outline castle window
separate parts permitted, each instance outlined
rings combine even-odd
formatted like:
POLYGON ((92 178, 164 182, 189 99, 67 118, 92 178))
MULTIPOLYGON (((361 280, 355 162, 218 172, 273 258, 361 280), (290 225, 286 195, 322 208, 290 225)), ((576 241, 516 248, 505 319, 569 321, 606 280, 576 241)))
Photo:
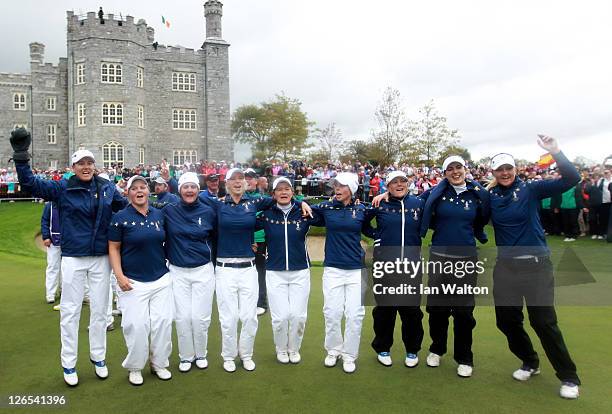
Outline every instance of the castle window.
POLYGON ((52 96, 54 97, 47 97, 46 104, 46 109, 49 111, 56 111, 56 97, 52 96))
POLYGON ((122 64, 106 63, 104 61, 101 65, 101 83, 122 84, 122 64))
POLYGON ((139 163, 144 165, 145 161, 145 151, 144 147, 140 147, 139 150, 139 163))
POLYGON ((123 168, 124 160, 124 149, 123 145, 118 142, 114 141, 110 141, 103 145, 103 162, 104 168, 112 168, 114 165, 123 168))
POLYGON ((140 128, 144 128, 144 106, 140 105, 138 105, 138 127, 140 128))
POLYGON ((102 125, 123 125, 123 105, 120 103, 109 102, 105 102, 102 106, 102 125))
POLYGON ((76 65, 76 69, 75 84, 77 85, 84 84, 85 82, 85 65, 82 63, 76 65))
POLYGON ((49 124, 51 125, 47 125, 47 132, 48 144, 55 144, 57 143, 56 138, 56 134, 57 126, 54 124, 49 124))
POLYGON ((137 87, 143 88, 144 86, 144 68, 140 67, 137 67, 137 87))
POLYGON ((16 110, 26 110, 26 95, 23 93, 14 93, 13 96, 13 109, 16 110))
POLYGON ((78 103, 77 106, 77 124, 79 127, 86 126, 86 108, 85 103, 78 103))
POLYGON ((182 130, 196 130, 196 111, 192 109, 173 109, 173 121, 172 125, 173 129, 182 130))
POLYGON ((197 162, 197 150, 173 150, 173 165, 183 165, 188 162, 192 163, 192 164, 197 162))
POLYGON ((196 73, 180 72, 173 72, 172 77, 172 91, 181 91, 196 92, 196 73))

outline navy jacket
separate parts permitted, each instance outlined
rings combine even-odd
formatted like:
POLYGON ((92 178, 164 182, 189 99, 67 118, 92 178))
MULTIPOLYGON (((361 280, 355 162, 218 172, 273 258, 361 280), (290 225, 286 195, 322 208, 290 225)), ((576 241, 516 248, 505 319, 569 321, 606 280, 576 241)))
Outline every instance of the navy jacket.
POLYGON ((61 233, 60 224, 59 211, 55 202, 45 202, 44 209, 41 218, 41 231, 42 239, 45 240, 50 239, 54 246, 60 246, 61 242, 61 233))
POLYGON ((458 195, 446 178, 432 188, 426 191, 420 197, 425 200, 423 218, 420 228, 420 233, 423 238, 429 228, 435 230, 432 239, 432 251, 462 256, 476 256, 475 239, 485 244, 488 240, 484 228, 490 217, 490 198, 488 193, 478 182, 466 179, 466 191, 458 195))
POLYGON ((362 204, 357 205, 352 202, 346 206, 335 199, 332 201, 326 201, 312 207, 313 213, 316 219, 312 224, 316 226, 325 226, 326 230, 324 266, 349 270, 360 269, 365 266, 364 259, 366 254, 360 244, 361 238, 361 234, 366 218, 365 213, 366 207, 362 204))
POLYGON ((129 278, 141 282, 151 282, 159 279, 168 272, 166 265, 164 250, 165 233, 164 228, 164 217, 160 210, 150 207, 146 215, 141 214, 131 204, 114 215, 109 228, 109 241, 121 242, 120 254, 122 271, 129 278))
POLYGON ((157 195, 157 202, 166 204, 175 203, 180 201, 180 198, 174 194, 168 191, 166 191, 158 194, 157 195))
POLYGON ((253 233, 256 225, 256 213, 271 207, 274 203, 273 199, 269 197, 263 197, 251 198, 246 195, 243 196, 236 205, 230 195, 228 195, 220 199, 216 199, 204 197, 199 197, 200 202, 212 207, 216 213, 218 237, 216 246, 218 258, 254 258, 255 255, 251 247, 254 241, 253 233))
POLYGON ((378 253, 374 259, 387 260, 398 257, 402 260, 404 257, 413 258, 419 256, 421 243, 420 227, 423 209, 425 202, 420 198, 408 194, 401 199, 390 196, 388 203, 382 200, 378 208, 373 207, 365 210, 365 224, 363 233, 367 236, 375 239, 375 247, 381 246, 374 250, 378 253), (373 229, 370 225, 371 219, 376 218, 377 227, 373 229))
POLYGON ((302 270, 311 267, 306 245, 306 236, 311 224, 314 220, 302 217, 302 213, 301 209, 295 201, 292 201, 292 207, 287 216, 276 204, 269 209, 264 211, 257 217, 258 224, 257 228, 265 229, 265 236, 267 244, 267 252, 266 269, 277 271, 302 270))
POLYGON ((526 182, 518 178, 508 187, 497 185, 489 190, 491 198, 491 218, 495 233, 495 238, 498 249, 498 257, 507 258, 528 255, 541 257, 550 255, 538 212, 540 200, 560 194, 575 186, 580 180, 579 173, 562 152, 553 155, 563 178, 526 182))
POLYGON ((190 205, 182 201, 164 206, 162 210, 166 235, 165 249, 167 258, 172 265, 189 268, 193 268, 207 264, 212 260, 212 247, 215 236, 215 231, 217 220, 216 211, 208 205, 198 199, 190 205))
POLYGON ((113 211, 119 211, 127 205, 127 200, 118 193, 114 184, 103 178, 96 176, 89 182, 83 182, 73 175, 69 180, 51 181, 34 177, 29 164, 18 162, 16 166, 20 184, 34 196, 56 202, 60 211, 60 226, 62 230, 61 245, 63 256, 71 257, 100 256, 108 254, 108 229, 113 211))

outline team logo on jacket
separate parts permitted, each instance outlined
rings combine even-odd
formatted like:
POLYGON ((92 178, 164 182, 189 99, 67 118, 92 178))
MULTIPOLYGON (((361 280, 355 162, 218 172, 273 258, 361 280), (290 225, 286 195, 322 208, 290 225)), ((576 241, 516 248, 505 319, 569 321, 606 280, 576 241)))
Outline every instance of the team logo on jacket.
POLYGON ((202 224, 201 217, 199 217, 198 220, 198 225, 201 226, 202 224))

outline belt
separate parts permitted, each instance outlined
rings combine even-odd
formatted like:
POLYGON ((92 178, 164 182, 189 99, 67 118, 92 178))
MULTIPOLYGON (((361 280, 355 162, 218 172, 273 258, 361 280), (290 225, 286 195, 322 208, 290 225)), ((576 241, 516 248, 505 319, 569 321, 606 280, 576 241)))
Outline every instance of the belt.
POLYGON ((216 265, 220 267, 239 268, 244 268, 251 267, 255 265, 255 260, 250 260, 252 261, 245 262, 229 263, 225 263, 217 261, 216 265))

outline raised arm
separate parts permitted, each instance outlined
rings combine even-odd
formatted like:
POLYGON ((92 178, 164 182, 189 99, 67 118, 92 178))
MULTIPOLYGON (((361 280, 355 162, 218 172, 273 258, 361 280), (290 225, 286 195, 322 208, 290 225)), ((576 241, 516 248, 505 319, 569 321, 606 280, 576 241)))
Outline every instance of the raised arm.
POLYGON ((23 128, 18 128, 11 132, 10 142, 13 149, 13 158, 16 168, 19 182, 23 188, 30 192, 34 196, 43 198, 49 201, 57 201, 65 186, 65 181, 49 181, 40 179, 34 176, 29 163, 30 157, 28 151, 31 141, 31 136, 29 132, 23 128))
POLYGON ((575 186, 580 180, 580 176, 578 171, 575 167, 560 150, 556 139, 545 135, 538 135, 538 144, 552 155, 556 162, 562 178, 538 181, 531 184, 532 187, 536 194, 539 200, 550 197, 556 194, 560 194, 575 186))

